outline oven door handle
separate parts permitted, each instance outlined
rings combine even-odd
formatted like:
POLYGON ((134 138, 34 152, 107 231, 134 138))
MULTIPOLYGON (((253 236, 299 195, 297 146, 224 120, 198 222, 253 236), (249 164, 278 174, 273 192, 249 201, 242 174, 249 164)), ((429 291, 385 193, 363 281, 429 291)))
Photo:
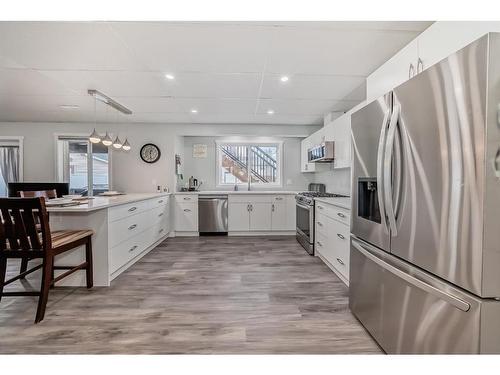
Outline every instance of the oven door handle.
POLYGON ((309 206, 303 205, 297 202, 296 201, 296 205, 309 211, 312 211, 310 210, 314 207, 313 206, 309 206))

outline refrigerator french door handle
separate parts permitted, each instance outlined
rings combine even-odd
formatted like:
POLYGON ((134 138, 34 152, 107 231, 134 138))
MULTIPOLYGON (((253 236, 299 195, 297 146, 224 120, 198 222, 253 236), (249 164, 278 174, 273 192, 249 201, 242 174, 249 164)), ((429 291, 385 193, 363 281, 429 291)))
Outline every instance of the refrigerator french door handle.
POLYGON ((377 194, 381 219, 383 226, 386 230, 387 233, 389 230, 386 219, 386 216, 383 191, 383 172, 384 150, 386 138, 387 130, 387 126, 389 121, 390 115, 390 110, 387 110, 384 116, 383 123, 380 135, 378 148, 377 159, 377 194))
POLYGON ((383 174, 383 184, 385 208, 391 232, 391 236, 397 236, 397 229, 394 205, 393 200, 392 178, 391 171, 395 134, 400 112, 400 105, 394 105, 388 129, 387 134, 383 166, 384 173, 383 174))
POLYGON ((445 301, 460 310, 466 312, 471 308, 470 304, 463 300, 455 296, 445 292, 403 271, 372 254, 361 245, 355 241, 351 241, 352 245, 366 257, 385 270, 404 280, 410 284, 431 294, 445 301))

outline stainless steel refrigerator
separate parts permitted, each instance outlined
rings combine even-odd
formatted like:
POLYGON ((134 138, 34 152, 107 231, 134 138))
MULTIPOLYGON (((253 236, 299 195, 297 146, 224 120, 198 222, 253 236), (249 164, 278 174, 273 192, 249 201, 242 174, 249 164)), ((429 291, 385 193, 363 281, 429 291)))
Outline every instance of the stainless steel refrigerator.
POLYGON ((500 34, 488 34, 361 109, 352 115, 353 164, 352 173, 352 209, 350 275, 350 309, 387 353, 500 353, 500 222, 500 34))

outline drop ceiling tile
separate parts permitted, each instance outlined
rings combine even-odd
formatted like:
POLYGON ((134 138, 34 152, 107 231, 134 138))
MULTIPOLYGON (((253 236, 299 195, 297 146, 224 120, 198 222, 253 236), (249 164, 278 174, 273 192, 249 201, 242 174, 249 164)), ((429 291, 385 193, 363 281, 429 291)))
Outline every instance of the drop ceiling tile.
POLYGON ((266 74, 263 81, 261 97, 265 98, 280 99, 288 98, 313 99, 334 99, 338 100, 343 98, 349 94, 353 88, 360 85, 365 81, 364 77, 357 76, 319 75, 306 75, 300 74, 294 75, 290 75, 288 81, 284 83, 280 81, 281 75, 266 74))
POLYGON ((235 115, 233 114, 254 115, 257 103, 257 99, 219 99, 197 98, 177 98, 176 100, 183 112, 190 113, 191 109, 197 109, 198 111, 197 117, 207 114, 220 114, 224 115, 228 114, 235 115))
POLYGON ((36 71, 22 69, 0 69, 0 95, 11 95, 15 96, 26 95, 75 95, 75 92, 66 88, 58 82, 51 79, 36 71))
POLYGON ((142 57, 149 68, 156 71, 193 72, 217 72, 221 73, 250 72, 261 72, 264 68, 266 57, 266 47, 268 40, 268 35, 265 28, 248 25, 234 25, 219 23, 173 23, 149 22, 145 23, 135 22, 111 23, 111 26, 135 54, 142 57))
POLYGON ((268 110, 274 110, 274 114, 301 115, 317 115, 319 116, 330 111, 333 106, 337 103, 337 101, 329 100, 293 99, 260 99, 258 106, 257 113, 266 115, 268 110))
POLYGON ((3 56, 7 56, 17 63, 29 68, 52 70, 142 70, 146 67, 138 60, 116 36, 107 23, 90 22, 1 22, 0 27, 0 50, 3 56))
POLYGON ((176 99, 169 97, 116 97, 115 99, 120 103, 128 108, 134 113, 182 113, 183 109, 180 103, 176 99))

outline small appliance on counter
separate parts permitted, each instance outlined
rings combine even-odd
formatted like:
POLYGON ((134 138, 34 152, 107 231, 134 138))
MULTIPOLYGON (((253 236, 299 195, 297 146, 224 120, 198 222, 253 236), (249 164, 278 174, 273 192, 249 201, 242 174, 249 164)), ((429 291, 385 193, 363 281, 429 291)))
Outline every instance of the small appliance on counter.
POLYGON ((315 203, 314 198, 325 197, 346 197, 342 195, 325 192, 326 188, 324 184, 310 183, 308 186, 308 191, 299 193, 295 196, 296 202, 296 236, 297 240, 310 255, 314 255, 314 207, 315 203))
POLYGON ((197 179, 192 176, 189 178, 188 187, 188 191, 198 191, 202 183, 198 183, 198 179, 197 179))

